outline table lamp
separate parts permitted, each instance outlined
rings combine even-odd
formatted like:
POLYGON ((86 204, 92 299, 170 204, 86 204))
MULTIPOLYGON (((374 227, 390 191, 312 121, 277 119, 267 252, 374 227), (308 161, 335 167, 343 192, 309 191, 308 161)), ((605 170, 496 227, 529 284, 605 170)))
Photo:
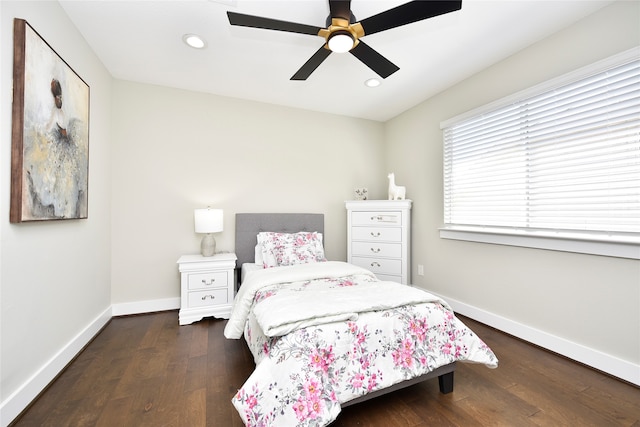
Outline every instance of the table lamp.
POLYGON ((216 243, 213 233, 215 233, 223 231, 223 209, 215 209, 207 208, 205 209, 194 209, 195 231, 197 233, 204 233, 201 243, 201 256, 208 257, 215 255, 216 243))

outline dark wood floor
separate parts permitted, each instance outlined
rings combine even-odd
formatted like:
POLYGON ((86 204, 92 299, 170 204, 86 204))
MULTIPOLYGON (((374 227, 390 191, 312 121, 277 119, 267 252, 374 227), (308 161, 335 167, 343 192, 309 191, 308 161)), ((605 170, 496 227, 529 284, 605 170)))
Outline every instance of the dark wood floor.
MULTIPOLYGON (((178 326, 177 312, 163 312, 146 315, 114 318, 105 328, 12 426, 16 427, 35 426, 154 426, 196 427, 201 426, 242 426, 241 421, 229 401, 253 369, 252 358, 243 341, 225 340, 222 333, 226 320, 209 319, 187 326, 178 326)), ((437 380, 428 381, 388 395, 344 409, 333 426, 640 426, 640 389, 530 345, 471 320, 461 317, 495 352, 500 360, 500 367, 494 371, 478 365, 458 364, 453 394, 439 394, 437 380)))

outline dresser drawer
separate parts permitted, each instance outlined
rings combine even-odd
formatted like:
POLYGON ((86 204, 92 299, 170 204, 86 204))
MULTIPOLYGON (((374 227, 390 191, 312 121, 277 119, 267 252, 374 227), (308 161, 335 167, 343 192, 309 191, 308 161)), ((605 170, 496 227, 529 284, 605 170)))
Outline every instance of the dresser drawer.
POLYGON ((363 267, 376 274, 396 275, 400 276, 402 272, 402 260, 359 257, 353 256, 351 262, 353 264, 363 267))
POLYGON ((398 227, 352 227, 351 232, 351 236, 352 240, 360 240, 372 242, 376 241, 391 242, 402 242, 402 229, 398 227))
POLYGON ((402 245, 399 243, 391 243, 369 242, 358 242, 354 241, 352 244, 352 254, 355 256, 363 256, 387 258, 401 258, 402 254, 402 245))
POLYGON ((366 211, 351 212, 351 221, 352 225, 361 226, 373 225, 388 226, 402 226, 402 213, 399 211, 384 212, 366 211))
POLYGON ((218 272, 194 273, 188 274, 188 289, 191 290, 206 289, 224 287, 226 288, 228 284, 228 271, 220 271, 218 272))
POLYGON ((189 292, 188 297, 188 307, 190 308, 208 306, 224 304, 228 303, 228 291, 225 287, 224 289, 212 289, 208 290, 200 291, 189 292))

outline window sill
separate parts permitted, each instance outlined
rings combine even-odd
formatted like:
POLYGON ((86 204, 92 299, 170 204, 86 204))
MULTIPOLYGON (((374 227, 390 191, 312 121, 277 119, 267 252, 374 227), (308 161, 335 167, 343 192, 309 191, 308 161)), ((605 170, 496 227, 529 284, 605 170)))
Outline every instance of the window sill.
POLYGON ((463 227, 458 226, 440 228, 440 237, 446 239, 467 241, 551 250, 634 259, 640 259, 640 237, 620 235, 612 236, 588 233, 572 232, 530 231, 508 230, 479 227, 463 227))

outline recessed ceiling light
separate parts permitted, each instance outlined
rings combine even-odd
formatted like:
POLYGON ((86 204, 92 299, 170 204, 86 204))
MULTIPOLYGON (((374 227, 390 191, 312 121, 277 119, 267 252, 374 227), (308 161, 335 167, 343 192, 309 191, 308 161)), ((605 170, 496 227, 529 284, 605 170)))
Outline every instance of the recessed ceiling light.
POLYGON ((200 36, 193 34, 185 34, 183 37, 183 41, 188 45, 193 48, 200 49, 202 49, 206 47, 206 43, 200 36))
POLYGON ((379 80, 375 78, 372 78, 367 80, 363 83, 368 87, 376 87, 380 85, 381 84, 380 80, 379 80))

